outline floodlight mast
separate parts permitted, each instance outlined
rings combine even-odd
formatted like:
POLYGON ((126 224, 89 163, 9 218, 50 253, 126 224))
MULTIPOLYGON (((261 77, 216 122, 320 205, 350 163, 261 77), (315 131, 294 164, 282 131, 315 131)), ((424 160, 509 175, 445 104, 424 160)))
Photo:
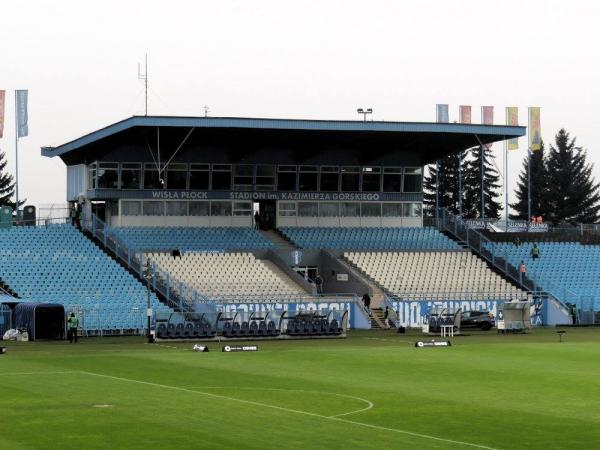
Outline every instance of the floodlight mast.
POLYGON ((145 65, 144 72, 142 73, 140 65, 140 63, 138 63, 138 79, 143 81, 145 86, 145 116, 149 115, 148 114, 148 57, 146 53, 145 56, 145 65))
POLYGON ((366 121, 366 118, 368 114, 372 114, 373 113, 373 109, 371 108, 366 109, 360 108, 358 108, 357 111, 358 114, 362 114, 363 116, 363 121, 367 122, 366 121))

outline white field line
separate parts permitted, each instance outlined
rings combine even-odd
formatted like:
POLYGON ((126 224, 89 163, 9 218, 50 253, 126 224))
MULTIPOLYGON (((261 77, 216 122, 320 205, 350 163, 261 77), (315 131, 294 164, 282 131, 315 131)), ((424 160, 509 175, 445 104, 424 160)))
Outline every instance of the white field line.
POLYGON ((311 393, 323 395, 328 395, 357 400, 365 403, 368 405, 363 408, 331 416, 328 417, 332 418, 354 414, 372 409, 374 407, 374 403, 366 399, 350 395, 324 391, 319 391, 295 389, 271 388, 240 387, 225 386, 190 386, 182 388, 191 389, 229 389, 236 390, 259 391, 271 391, 290 392, 311 393))
POLYGON ((80 371, 39 371, 35 372, 0 372, 0 377, 20 376, 35 375, 46 375, 61 374, 65 374, 80 373, 80 371))
POLYGON ((443 438, 430 435, 377 425, 354 421, 338 417, 333 417, 305 411, 292 409, 253 401, 235 398, 208 392, 203 392, 176 386, 162 384, 127 378, 108 375, 85 371, 80 371, 79 373, 110 379, 139 384, 177 391, 197 394, 209 397, 233 401, 246 404, 274 409, 287 412, 309 416, 321 419, 327 419, 333 421, 355 425, 378 430, 391 432, 432 440, 488 450, 499 450, 492 447, 461 441, 443 438))

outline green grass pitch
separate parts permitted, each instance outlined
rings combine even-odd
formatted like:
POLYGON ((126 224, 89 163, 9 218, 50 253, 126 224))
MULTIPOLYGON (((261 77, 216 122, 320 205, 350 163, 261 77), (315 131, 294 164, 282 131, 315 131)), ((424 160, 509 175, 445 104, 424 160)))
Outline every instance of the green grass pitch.
POLYGON ((258 342, 260 351, 251 353, 221 353, 218 343, 209 343, 211 353, 192 353, 192 343, 146 344, 142 338, 83 338, 77 346, 62 342, 4 343, 9 351, 0 357, 0 449, 224 449, 351 449, 358 448, 413 449, 519 449, 600 448, 600 329, 568 329, 561 344, 555 329, 537 329, 526 335, 497 335, 494 331, 455 337, 451 348, 413 348, 419 334, 400 335, 390 332, 351 332, 348 339, 258 342))

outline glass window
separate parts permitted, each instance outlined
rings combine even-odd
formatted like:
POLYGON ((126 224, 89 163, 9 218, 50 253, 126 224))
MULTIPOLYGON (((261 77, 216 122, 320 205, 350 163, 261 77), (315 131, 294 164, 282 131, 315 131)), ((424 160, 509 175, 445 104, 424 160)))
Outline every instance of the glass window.
POLYGON ((232 216, 232 206, 231 202, 227 201, 211 201, 211 216, 232 216))
POLYGON ((402 184, 402 168, 395 167, 397 168, 384 168, 383 185, 383 192, 401 192, 402 184))
POLYGON ((254 165, 235 165, 234 174, 234 190, 251 190, 254 182, 254 165))
POLYGON ((187 201, 166 201, 166 216, 187 216, 187 201))
POLYGON ((402 212, 403 217, 421 217, 422 211, 422 207, 420 203, 404 203, 402 212))
POLYGON ((380 184, 381 180, 380 168, 376 167, 362 167, 362 191, 371 192, 379 192, 381 188, 380 184))
POLYGON ((210 202, 206 201, 190 201, 189 204, 189 216, 210 216, 210 202))
POLYGON ((296 207, 296 203, 294 202, 279 202, 279 216, 284 217, 295 217, 297 214, 296 207))
POLYGON ((303 217, 318 217, 318 204, 314 202, 298 202, 298 216, 303 217))
POLYGON ((347 192, 360 191, 360 169, 357 167, 341 167, 341 191, 347 192))
POLYGON ((231 190, 232 180, 231 165, 223 164, 213 164, 212 177, 212 190, 231 190))
POLYGON ((121 201, 121 214, 124 216, 142 216, 142 201, 121 201))
POLYGON ((337 203, 319 203, 319 216, 322 217, 338 217, 339 215, 339 204, 337 203))
POLYGON ((143 201, 143 216, 164 216, 165 212, 164 205, 165 201, 143 201))
POLYGON ((99 163, 97 171, 97 187, 100 189, 118 189, 118 163, 99 163))
POLYGON ((233 215, 236 216, 250 216, 252 212, 252 203, 250 202, 234 202, 233 205, 233 215))
POLYGON ((320 188, 321 191, 336 192, 339 190, 339 167, 321 167, 320 188))
POLYGON ((296 183, 296 166, 287 166, 281 165, 278 169, 277 183, 278 185, 277 189, 281 191, 296 191, 297 186, 296 183))
POLYGON ((404 168, 404 192, 422 192, 422 168, 404 168))
POLYGON ((155 164, 147 163, 144 167, 144 189, 161 189, 165 186, 161 182, 157 168, 155 164))
POLYGON ((317 166, 300 166, 299 181, 299 191, 318 191, 318 170, 317 166))
POLYGON ((400 203, 383 203, 382 206, 382 216, 385 217, 402 217, 402 204, 400 203))
POLYGON ((189 185, 189 189, 202 190, 208 190, 210 185, 209 180, 209 164, 190 164, 189 185))
POLYGON ((167 189, 187 189, 187 165, 179 163, 170 163, 166 170, 167 176, 167 189))
POLYGON ((360 204, 358 203, 341 203, 340 208, 340 215, 343 217, 360 217, 360 204))
POLYGON ((94 189, 96 186, 96 163, 95 163, 88 165, 88 189, 94 189))
POLYGON ((141 163, 123 163, 121 170, 121 189, 141 189, 141 163))
POLYGON ((361 203, 361 216, 364 217, 380 217, 381 215, 381 203, 361 203))
POLYGON ((275 181, 276 169, 274 165, 257 165, 256 170, 256 178, 255 183, 258 190, 273 190, 275 185, 275 181))

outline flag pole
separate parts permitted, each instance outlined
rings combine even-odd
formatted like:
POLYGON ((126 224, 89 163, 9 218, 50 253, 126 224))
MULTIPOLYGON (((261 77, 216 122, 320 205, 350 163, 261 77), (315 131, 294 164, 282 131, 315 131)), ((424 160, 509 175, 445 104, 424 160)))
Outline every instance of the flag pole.
POLYGON ((528 116, 527 139, 527 149, 528 153, 527 158, 527 190, 528 194, 527 201, 528 209, 527 224, 527 230, 529 231, 530 218, 532 217, 532 207, 531 203, 532 199, 531 190, 531 144, 530 136, 531 130, 530 131, 531 123, 531 111, 530 113, 531 106, 528 109, 528 116))
MULTIPOLYGON (((509 231, 508 230, 508 221, 509 217, 508 202, 508 143, 506 139, 504 141, 504 179, 505 201, 505 232, 509 231)), ((508 110, 509 109, 505 108, 505 114, 507 125, 508 123, 508 110)))
POLYGON ((18 163, 18 141, 19 131, 18 108, 18 95, 15 89, 15 200, 16 198, 15 208, 17 216, 17 220, 19 220, 19 186, 18 163))

